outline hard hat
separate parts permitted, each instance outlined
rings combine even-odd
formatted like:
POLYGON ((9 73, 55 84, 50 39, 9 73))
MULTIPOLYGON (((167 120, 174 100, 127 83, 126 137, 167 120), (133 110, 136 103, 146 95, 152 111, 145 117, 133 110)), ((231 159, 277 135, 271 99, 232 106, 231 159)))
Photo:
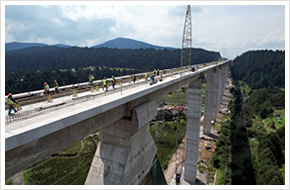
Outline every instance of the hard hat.
POLYGON ((12 96, 12 93, 9 93, 8 96, 12 96))
POLYGON ((47 85, 46 81, 44 84, 45 85, 47 85))
POLYGON ((103 78, 106 79, 106 77, 103 78))
POLYGON ((54 80, 55 83, 58 81, 54 80))
POLYGON ((114 77, 113 75, 112 78, 114 77))

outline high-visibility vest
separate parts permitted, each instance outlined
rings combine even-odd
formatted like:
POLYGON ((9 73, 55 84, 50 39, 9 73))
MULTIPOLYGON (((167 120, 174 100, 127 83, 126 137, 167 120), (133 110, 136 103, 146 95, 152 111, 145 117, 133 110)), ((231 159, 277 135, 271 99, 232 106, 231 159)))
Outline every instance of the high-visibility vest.
POLYGON ((145 78, 149 77, 148 76, 147 72, 146 74, 145 72, 145 78))
POLYGON ((103 85, 107 85, 107 80, 105 79, 103 79, 103 85))
POLYGON ((49 85, 45 85, 44 88, 47 92, 49 89, 49 85))
POLYGON ((58 88, 58 83, 55 83, 55 86, 53 87, 58 88))
POLYGON ((116 83, 115 79, 113 78, 112 77, 112 82, 115 83, 116 83))
POLYGON ((8 105, 12 105, 15 104, 11 101, 11 97, 8 97, 6 98, 8 105))

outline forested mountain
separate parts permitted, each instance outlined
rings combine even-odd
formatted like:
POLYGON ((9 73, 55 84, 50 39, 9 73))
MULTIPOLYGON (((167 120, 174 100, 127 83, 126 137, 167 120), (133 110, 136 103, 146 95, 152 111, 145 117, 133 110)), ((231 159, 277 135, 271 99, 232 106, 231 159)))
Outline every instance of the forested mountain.
MULTIPOLYGON (((151 71, 155 69, 160 69, 176 67, 180 66, 181 49, 170 50, 166 49, 162 50, 148 49, 133 49, 99 48, 82 48, 76 47, 66 48, 54 47, 48 46, 50 47, 30 48, 6 52, 5 59, 5 67, 6 71, 5 75, 5 92, 6 94, 10 92, 15 93, 31 91, 43 88, 43 83, 48 82, 51 86, 54 79, 58 81, 60 85, 64 84, 73 84, 88 81, 88 75, 93 74, 96 80, 101 79, 105 76, 109 77, 113 76, 119 76, 148 71, 151 71)), ((209 62, 217 60, 221 58, 219 52, 212 52, 201 49, 192 49, 192 64, 199 63, 209 62)))
MULTIPOLYGON (((98 45, 93 46, 92 48, 97 48, 104 47, 109 48, 128 49, 139 49, 144 48, 142 49, 151 48, 158 50, 169 49, 175 49, 177 48, 165 47, 152 45, 144 42, 131 39, 127 38, 122 38, 118 37, 120 38, 113 39, 98 45)), ((34 47, 46 47, 50 46, 50 45, 41 43, 26 43, 16 42, 12 42, 10 43, 6 43, 5 46, 5 51, 17 50, 22 49, 34 47)), ((65 48, 72 47, 72 46, 61 44, 60 44, 51 45, 51 46, 60 47, 65 48)))
POLYGON ((152 45, 150 44, 135 40, 126 38, 118 38, 111 40, 99 45, 95 46, 94 47, 94 48, 105 47, 110 48, 127 49, 132 49, 149 48, 153 48, 157 50, 170 49, 176 49, 174 48, 168 47, 164 47, 152 45))
MULTIPOLYGON (((180 66, 180 57, 181 51, 180 49, 172 50, 164 49, 166 50, 144 49, 135 49, 89 48, 84 48, 74 47, 68 48, 48 47, 29 48, 6 52, 5 59, 6 72, 13 72, 21 70, 26 71, 49 69, 55 70, 58 69, 68 69, 86 67, 90 66, 111 67, 131 68, 135 69, 150 70, 157 68, 162 69, 176 67, 180 66)), ((192 49, 192 64, 214 61, 221 58, 219 52, 213 52, 200 49, 192 49)))
POLYGON ((12 42, 10 43, 6 43, 5 46, 5 51, 8 51, 21 49, 35 47, 43 47, 48 46, 47 44, 37 43, 26 43, 16 42, 12 42))
POLYGON ((249 51, 237 57, 233 61, 233 66, 231 70, 233 78, 237 80, 242 80, 246 82, 252 89, 264 88, 277 86, 278 87, 285 87, 285 51, 259 50, 257 51, 249 51))
MULTIPOLYGON (((12 42, 10 43, 6 43, 5 46, 5 51, 9 51, 23 49, 27 48, 44 47, 48 47, 49 45, 41 43, 26 43, 16 42, 12 42)), ((61 44, 56 44, 54 45, 50 45, 52 46, 66 48, 70 47, 72 46, 61 44)))

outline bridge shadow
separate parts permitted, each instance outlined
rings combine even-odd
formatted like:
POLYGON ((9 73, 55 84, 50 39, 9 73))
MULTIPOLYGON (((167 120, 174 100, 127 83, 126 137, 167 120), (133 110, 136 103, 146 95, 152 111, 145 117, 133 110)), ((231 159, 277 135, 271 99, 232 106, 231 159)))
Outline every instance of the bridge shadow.
POLYGON ((181 184, 179 185, 206 185, 206 184, 197 178, 195 182, 196 183, 185 181, 186 180, 181 181, 181 184))
POLYGON ((231 176, 233 185, 255 185, 256 181, 253 167, 253 163, 252 159, 251 150, 248 140, 247 133, 245 127, 246 126, 241 126, 238 124, 234 124, 237 122, 244 122, 240 120, 242 119, 235 119, 231 125, 231 138, 230 138, 232 146, 231 150, 232 156, 232 160, 230 164, 229 162, 229 167, 231 168, 232 172, 231 176))
POLYGON ((253 167, 253 163, 250 144, 249 143, 247 132, 245 120, 245 115, 243 107, 242 95, 237 90, 236 94, 236 98, 233 113, 232 120, 230 124, 230 131, 231 151, 232 159, 228 166, 232 170, 230 175, 232 180, 231 184, 236 185, 256 185, 256 180, 253 167))
POLYGON ((198 179, 196 179, 195 183, 192 185, 207 185, 205 183, 198 179))
POLYGON ((218 136, 212 133, 208 134, 205 136, 215 139, 219 138, 218 137, 218 136))

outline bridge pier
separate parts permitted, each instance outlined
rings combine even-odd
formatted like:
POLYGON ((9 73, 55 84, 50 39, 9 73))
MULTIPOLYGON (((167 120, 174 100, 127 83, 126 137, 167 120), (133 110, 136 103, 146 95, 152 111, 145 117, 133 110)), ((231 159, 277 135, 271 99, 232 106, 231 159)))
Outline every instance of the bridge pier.
POLYGON ((220 89, 219 94, 218 98, 219 96, 218 107, 217 112, 219 112, 222 101, 223 96, 225 87, 226 86, 227 76, 228 71, 228 67, 227 65, 225 66, 221 66, 220 75, 220 89))
MULTIPOLYGON (((185 181, 191 184, 195 183, 197 175, 198 157, 199 150, 200 128, 201 107, 202 103, 202 77, 192 82, 189 83, 188 92, 188 109, 187 120, 186 143, 185 166, 184 177, 185 181)), ((207 73, 206 97, 205 102, 204 124, 203 129, 203 134, 211 134, 211 121, 216 119, 216 115, 219 111, 226 83, 228 69, 227 65, 207 73)))
POLYGON ((188 92, 188 107, 187 120, 186 141, 186 145, 185 164, 184 179, 188 182, 192 184, 194 184, 196 179, 197 172, 198 154, 199 150, 200 128, 200 122, 202 102, 202 77, 199 78, 189 83, 188 92))
POLYGON ((220 82, 220 69, 216 69, 216 67, 214 70, 207 73, 206 91, 205 104, 204 117, 203 130, 203 134, 207 134, 207 135, 211 134, 211 123, 212 119, 214 122, 216 119, 217 109, 218 111, 219 92, 221 87, 220 82))
POLYGON ((126 117, 106 127, 100 131, 100 136, 101 140, 96 151, 94 158, 85 183, 87 185, 112 185, 131 184, 138 185, 151 169, 152 162, 157 152, 157 148, 151 136, 149 129, 149 122, 156 116, 157 112, 155 101, 150 101, 152 102, 142 104, 139 106, 132 109, 132 117, 126 117))

